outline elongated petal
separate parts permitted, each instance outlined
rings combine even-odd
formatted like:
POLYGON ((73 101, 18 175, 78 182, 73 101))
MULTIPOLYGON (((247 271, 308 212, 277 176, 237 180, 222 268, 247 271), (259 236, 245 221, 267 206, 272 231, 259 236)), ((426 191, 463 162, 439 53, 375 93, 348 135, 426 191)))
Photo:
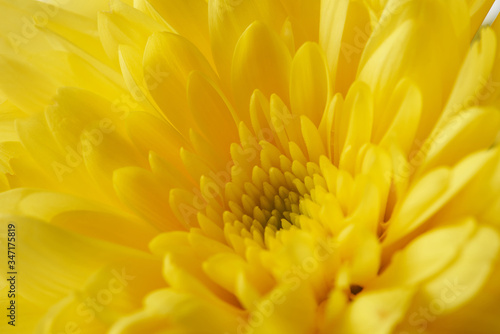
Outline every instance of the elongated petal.
POLYGON ((178 35, 170 33, 155 33, 150 37, 146 46, 143 63, 144 69, 144 73, 151 73, 152 79, 148 84, 149 91, 167 118, 176 128, 179 131, 186 136, 192 123, 192 118, 189 112, 186 89, 189 75, 191 71, 196 70, 200 71, 216 81, 216 76, 206 59, 190 41, 178 35))
POLYGON ((255 22, 250 25, 239 40, 235 48, 234 56, 232 66, 232 75, 231 79, 233 92, 238 110, 238 114, 242 120, 249 124, 248 112, 251 95, 255 89, 259 89, 268 97, 273 93, 278 95, 287 102, 288 100, 288 93, 291 58, 288 50, 285 45, 273 31, 266 27, 263 23, 255 22))
POLYGON ((312 120, 314 124, 318 125, 324 112, 329 94, 329 81, 328 70, 325 57, 317 44, 307 43, 299 49, 292 62, 290 82, 290 100, 292 113, 306 115, 312 120))

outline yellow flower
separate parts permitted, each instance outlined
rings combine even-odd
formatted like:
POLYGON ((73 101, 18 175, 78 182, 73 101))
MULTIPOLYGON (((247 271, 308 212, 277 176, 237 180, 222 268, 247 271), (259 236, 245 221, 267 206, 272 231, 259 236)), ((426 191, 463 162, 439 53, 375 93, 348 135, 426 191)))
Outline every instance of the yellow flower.
POLYGON ((500 22, 482 29, 471 43, 494 0, 188 0, 67 1, 0 0, 0 171, 1 269, 2 333, 220 334, 317 333, 361 334, 458 333, 498 333, 500 305, 500 146, 500 22))

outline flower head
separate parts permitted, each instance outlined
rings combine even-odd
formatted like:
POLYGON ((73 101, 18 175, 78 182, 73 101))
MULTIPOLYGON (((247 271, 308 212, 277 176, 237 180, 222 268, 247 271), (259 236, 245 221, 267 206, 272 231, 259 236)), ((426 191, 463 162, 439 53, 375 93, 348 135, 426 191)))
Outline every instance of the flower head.
POLYGON ((53 4, 24 0, 18 3, 0 2, 8 22, 2 29, 0 64, 0 157, 0 220, 17 234, 19 328, 25 333, 360 333, 491 333, 500 331, 499 312, 500 192, 500 97, 499 24, 478 29, 493 1, 439 0, 347 0, 343 1, 257 0, 139 0, 129 4, 115 0, 109 4, 96 1, 86 5, 53 0, 53 4))

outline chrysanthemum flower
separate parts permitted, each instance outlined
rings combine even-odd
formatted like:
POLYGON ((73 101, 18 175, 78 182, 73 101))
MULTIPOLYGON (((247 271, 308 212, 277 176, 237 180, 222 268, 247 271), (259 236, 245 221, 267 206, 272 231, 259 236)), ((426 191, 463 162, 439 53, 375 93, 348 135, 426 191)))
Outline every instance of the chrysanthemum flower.
POLYGON ((493 0, 187 0, 85 1, 52 0, 43 3, 30 0, 1 0, 0 77, 0 214, 2 236, 1 331, 21 333, 203 334, 334 333, 348 334, 471 333, 500 333, 500 146, 500 23, 478 30, 493 0), (15 257, 7 260, 7 242, 15 234, 15 257), (15 296, 11 296, 13 276, 15 296))

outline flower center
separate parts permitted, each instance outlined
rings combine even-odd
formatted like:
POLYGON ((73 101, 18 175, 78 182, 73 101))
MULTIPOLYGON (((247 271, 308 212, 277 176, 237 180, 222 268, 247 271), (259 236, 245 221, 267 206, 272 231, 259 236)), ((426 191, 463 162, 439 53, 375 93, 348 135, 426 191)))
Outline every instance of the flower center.
MULTIPOLYGON (((226 232, 235 233, 245 239, 252 239, 262 247, 266 247, 269 240, 275 237, 278 231, 301 228, 302 216, 311 218, 309 206, 316 205, 318 186, 322 188, 321 192, 326 192, 327 187, 320 168, 317 163, 311 162, 304 163, 298 160, 293 160, 282 153, 275 161, 273 167, 265 163, 258 166, 254 166, 248 179, 229 182, 225 187, 226 202, 226 210, 223 215, 223 219, 226 226, 226 232)), ((268 153, 264 150, 264 156, 268 153)))

